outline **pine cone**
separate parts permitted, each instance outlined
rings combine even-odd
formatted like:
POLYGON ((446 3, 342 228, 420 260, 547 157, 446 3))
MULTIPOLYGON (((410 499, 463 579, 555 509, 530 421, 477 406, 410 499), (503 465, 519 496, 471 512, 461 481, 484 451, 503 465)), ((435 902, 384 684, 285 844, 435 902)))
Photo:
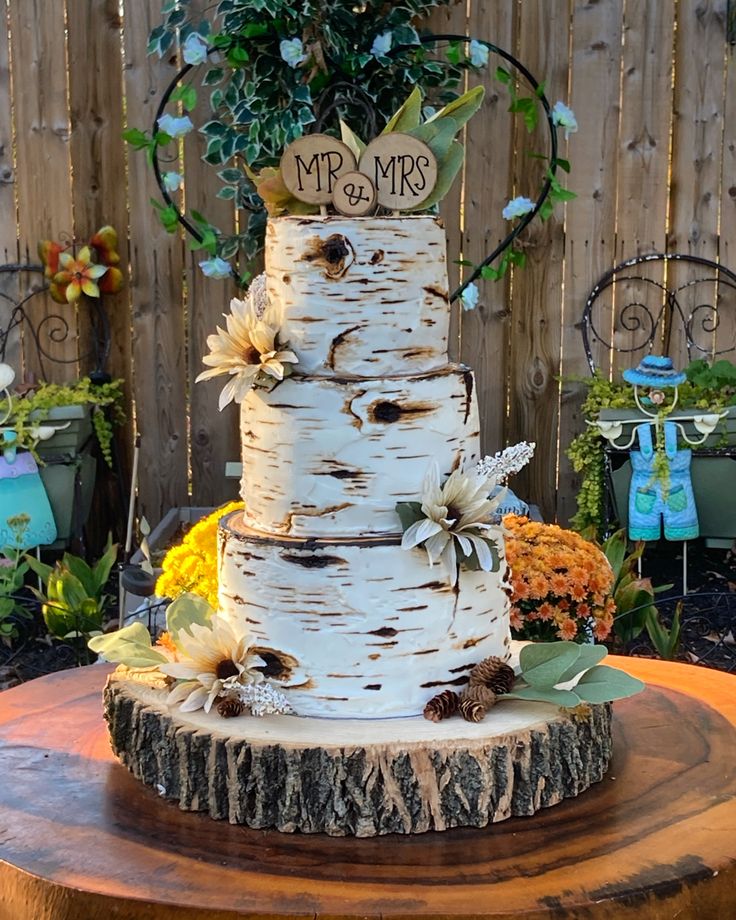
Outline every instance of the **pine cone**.
POLYGON ((482 704, 487 712, 496 703, 496 695, 492 689, 481 684, 475 684, 469 686, 462 695, 461 699, 470 699, 482 704))
POLYGON ((434 722, 438 722, 456 713, 459 705, 460 699, 457 693, 449 689, 440 693, 429 700, 424 709, 423 713, 425 718, 434 722))
POLYGON ((241 700, 236 697, 225 697, 217 704, 217 711, 219 715, 225 718, 233 718, 241 715, 245 709, 245 705, 241 700))
POLYGON ((514 670, 499 657, 492 656, 482 660, 471 671, 469 679, 470 685, 482 685, 491 689, 495 694, 500 695, 510 692, 513 686, 515 678, 514 670))
POLYGON ((460 713, 466 721, 472 722, 476 723, 482 721, 486 714, 486 707, 480 702, 465 694, 461 699, 459 705, 459 709, 460 713))

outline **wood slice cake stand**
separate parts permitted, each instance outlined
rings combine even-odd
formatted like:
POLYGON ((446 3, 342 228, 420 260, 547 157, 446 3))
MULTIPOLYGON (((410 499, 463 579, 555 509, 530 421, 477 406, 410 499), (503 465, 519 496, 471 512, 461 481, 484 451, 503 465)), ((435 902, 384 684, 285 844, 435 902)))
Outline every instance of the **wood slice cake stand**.
POLYGON ((686 665, 615 658, 609 662, 648 682, 646 692, 615 704, 613 712, 614 755, 607 775, 583 794, 526 818, 515 818, 485 827, 362 839, 255 830, 181 810, 135 779, 112 755, 100 696, 109 669, 99 666, 64 672, 0 693, 0 920, 247 920, 369 918, 392 920, 512 920, 614 920, 728 920, 736 916, 736 678, 686 665))
POLYGON ((225 719, 214 711, 187 713, 166 706, 167 689, 158 689, 122 670, 110 676, 105 691, 105 712, 114 752, 136 777, 185 809, 257 828, 365 837, 393 833, 419 833, 461 826, 480 827, 515 816, 529 815, 579 793, 602 779, 611 757, 610 705, 595 705, 573 715, 549 704, 513 701, 499 702, 480 723, 469 723, 457 715, 436 724, 421 717, 374 720, 338 720, 279 715, 225 719))

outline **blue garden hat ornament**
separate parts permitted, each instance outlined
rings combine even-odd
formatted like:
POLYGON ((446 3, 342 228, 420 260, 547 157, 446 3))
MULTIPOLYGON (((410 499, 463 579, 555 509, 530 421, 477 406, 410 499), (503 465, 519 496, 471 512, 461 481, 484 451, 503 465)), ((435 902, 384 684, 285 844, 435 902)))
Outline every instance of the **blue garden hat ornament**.
POLYGON ((666 356, 647 355, 641 361, 637 367, 624 370, 622 376, 626 382, 633 385, 655 388, 676 387, 684 383, 687 378, 685 373, 675 370, 672 359, 666 356))

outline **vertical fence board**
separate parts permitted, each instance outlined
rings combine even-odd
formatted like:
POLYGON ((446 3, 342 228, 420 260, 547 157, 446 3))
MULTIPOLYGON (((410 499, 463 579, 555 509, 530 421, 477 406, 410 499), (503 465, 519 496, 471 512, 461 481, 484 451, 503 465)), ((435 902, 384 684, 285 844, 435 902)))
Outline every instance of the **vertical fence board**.
MULTIPOLYGON (((130 209, 130 290, 133 325, 133 382, 137 427, 141 437, 139 497, 142 511, 152 524, 158 522, 169 507, 186 504, 188 499, 187 392, 182 274, 182 249, 180 237, 167 235, 153 214, 150 199, 158 195, 152 172, 142 154, 131 154, 128 159, 128 194, 130 209)), ((128 125, 150 130, 161 93, 173 75, 172 66, 146 55, 147 38, 151 30, 160 20, 160 0, 125 0, 125 83, 128 125)))
MULTIPOLYGON (((457 263, 462 257, 463 236, 462 231, 463 210, 464 170, 461 170, 452 187, 440 205, 440 213, 446 229, 449 287, 451 292, 456 289, 462 277, 460 267, 457 263)), ((465 1, 452 0, 449 6, 436 9, 427 22, 427 28, 437 34, 448 34, 467 35, 467 13, 465 1)), ((449 352, 452 360, 458 360, 460 353, 460 304, 454 303, 452 312, 449 339, 449 352)), ((447 47, 445 43, 439 52, 443 56, 447 47)), ((468 160, 468 151, 466 147, 466 164, 468 160)), ((465 90, 461 85, 459 92, 465 90)))
MULTIPOLYGON (((719 260, 734 271, 736 264, 736 48, 727 46, 724 58, 725 73, 723 106, 724 120, 724 131, 722 143, 719 260)), ((736 357, 732 349, 736 348, 736 292, 725 287, 721 292, 723 310, 719 310, 716 344, 718 350, 724 352, 723 356, 735 361, 736 357)))
MULTIPOLYGON (((622 258, 653 251, 663 251, 666 244, 666 226, 668 203, 669 139, 672 113, 672 53, 675 3, 651 3, 646 0, 627 0, 624 10, 624 30, 621 126, 619 144, 619 166, 617 176, 617 238, 622 258)), ((636 332, 622 328, 619 324, 614 331, 616 347, 631 347, 636 341, 636 332)), ((624 368, 642 355, 614 354, 614 371, 624 368)), ((647 266, 646 273, 649 277, 664 279, 663 266, 647 266)), ((623 285, 620 294, 626 297, 623 285)))
MULTIPOLYGON (((572 20, 573 38, 571 104, 580 126, 580 133, 572 136, 568 147, 572 170, 568 183, 577 196, 566 208, 565 292, 562 321, 562 382, 560 408, 560 450, 557 517, 565 523, 576 510, 575 496, 580 483, 566 456, 566 449, 585 424, 580 411, 585 388, 569 378, 587 376, 589 372, 580 332, 580 320, 592 284, 613 264, 616 220, 615 195, 616 183, 621 47, 622 0, 602 4, 586 0, 575 0, 572 20)), ((597 365, 607 374, 609 362, 608 350, 595 343, 593 349, 597 365)), ((610 313, 604 311, 602 322, 610 327, 610 313)), ((560 131, 560 142, 564 145, 563 135, 560 131)))
MULTIPOLYGON (((28 251, 32 261, 37 261, 36 244, 42 238, 57 239, 73 230, 65 42, 66 25, 64 4, 56 0, 14 0, 10 5, 11 44, 16 137, 23 142, 17 157, 17 196, 22 205, 19 210, 19 234, 21 255, 28 251)), ((42 336, 51 354, 67 363, 40 362, 35 348, 26 346, 24 355, 26 370, 52 381, 64 381, 77 377, 77 324, 75 308, 56 304, 47 297, 39 295, 28 304, 28 314, 36 326, 42 322, 42 336), (62 329, 68 323, 68 333, 63 340, 52 347, 44 333, 62 329), (44 323, 44 317, 61 317, 44 323)))
MULTIPOLYGON (((76 24, 69 32, 69 60, 86 60, 85 68, 70 68, 71 153, 75 179, 73 187, 74 227, 76 238, 86 240, 103 225, 110 224, 117 230, 122 267, 128 263, 127 231, 127 206, 125 196, 120 193, 126 170, 123 130, 123 68, 121 38, 121 24, 117 0, 67 0, 69 20, 76 24), (105 79, 90 80, 90 72, 105 74, 105 79)), ((105 295, 103 301, 111 326, 111 352, 108 368, 113 377, 125 375, 130 365, 130 308, 128 291, 124 290, 119 295, 105 295)), ((85 345, 89 346, 88 317, 80 318, 80 334, 85 345)), ((89 359, 80 369, 87 372, 91 366, 89 359)))
MULTIPOLYGON (((237 406, 231 405, 221 413, 218 409, 218 398, 225 378, 194 384, 197 374, 204 369, 202 358, 207 351, 206 337, 213 333, 217 325, 224 325, 222 314, 228 311, 230 300, 237 292, 233 281, 207 279, 197 264, 208 256, 202 251, 189 251, 186 261, 186 273, 189 339, 189 372, 191 384, 191 448, 192 500, 194 505, 205 506, 216 505, 237 496, 238 483, 224 478, 226 462, 240 460, 240 448, 237 406)), ((224 233, 232 233, 234 226, 234 203, 215 197, 221 184, 213 168, 201 160, 207 144, 202 134, 194 133, 187 136, 184 147, 184 168, 188 210, 196 209, 224 233)), ((196 70, 192 82, 199 90, 198 104, 193 114, 194 124, 203 124, 208 118, 210 89, 198 87, 199 79, 196 70)), ((205 3, 192 4, 193 13, 205 3)))
MULTIPOLYGON (((562 286, 563 228, 558 211, 546 223, 534 222, 526 232, 527 266, 513 275, 512 337, 511 345, 510 441, 537 441, 537 450, 532 463, 518 476, 515 487, 523 497, 539 505, 545 518, 553 520, 556 501, 556 474, 560 339, 560 322, 562 286)), ((519 57, 538 80, 546 82, 546 94, 554 99, 566 96, 568 31, 568 5, 566 0, 550 0, 546 2, 522 3, 519 10, 519 57)), ((539 160, 529 160, 524 151, 547 150, 546 125, 540 125, 531 137, 517 118, 515 168, 521 172, 516 184, 516 193, 535 198, 546 166, 539 160)))
MULTIPOLYGON (((481 262, 499 243, 509 228, 501 214, 511 187, 510 173, 512 156, 513 119, 508 111, 509 99, 507 89, 494 79, 496 67, 506 62, 492 54, 487 68, 483 73, 486 96, 481 110, 470 122, 467 129, 464 201, 463 257, 474 264, 481 262)), ((461 313, 461 358, 474 369, 481 417, 481 445, 484 453, 493 453, 503 448, 505 432, 509 277, 498 281, 478 282, 480 298, 477 310, 461 313)), ((509 52, 514 46, 514 10, 512 5, 489 5, 479 2, 472 5, 468 26, 470 35, 488 41, 509 52)))
MULTIPOLYGON (((17 261, 17 231, 15 193, 15 177, 13 161, 13 136, 11 98, 11 82, 9 60, 9 18, 7 9, 3 8, 2 20, 6 27, 5 35, 0 38, 0 263, 12 263, 17 261)), ((16 299, 19 289, 17 276, 13 274, 0 274, 0 329, 6 329, 12 310, 12 300, 16 299)), ((22 373, 22 362, 20 342, 20 330, 11 332, 6 343, 4 360, 14 368, 20 380, 22 373)))
MULTIPOLYGON (((680 0, 678 7, 678 23, 676 45, 676 74, 672 152, 671 213, 667 246, 670 251, 686 252, 712 259, 717 259, 723 129, 724 35, 725 2, 721 0, 680 0), (687 62, 696 60, 699 66, 690 69, 687 62)), ((669 353, 679 366, 687 362, 683 328, 676 320, 673 325, 669 353)), ((703 276, 698 266, 678 266, 686 271, 676 272, 676 284, 683 284, 703 276)), ((703 345, 703 335, 697 339, 703 345)))

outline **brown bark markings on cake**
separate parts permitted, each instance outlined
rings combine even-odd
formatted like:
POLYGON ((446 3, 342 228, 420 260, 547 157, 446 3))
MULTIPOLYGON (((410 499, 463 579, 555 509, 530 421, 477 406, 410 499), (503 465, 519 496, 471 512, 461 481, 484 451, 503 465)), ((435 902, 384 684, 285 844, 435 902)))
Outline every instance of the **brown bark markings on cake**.
POLYGON ((305 261, 318 265, 323 269, 324 277, 333 280, 338 280, 343 277, 355 260, 356 256, 352 243, 343 234, 333 234, 325 239, 316 236, 306 241, 306 248, 301 258, 305 261))
POLYGON ((611 755, 610 706, 595 705, 583 722, 576 723, 561 713, 507 736, 449 741, 343 745, 339 743, 278 743, 278 722, 268 743, 228 736, 232 722, 223 719, 221 732, 195 730, 159 705, 142 702, 131 685, 112 678, 105 691, 105 712, 114 752, 138 779, 161 790, 184 810, 208 812, 211 816, 259 828, 275 827, 282 831, 368 837, 391 833, 418 833, 460 826, 481 827, 514 815, 527 815, 579 793, 602 778, 611 755))
POLYGON ((364 328, 365 323, 359 323, 341 331, 331 341, 325 363, 328 368, 334 370, 335 366, 336 354, 338 348, 345 343, 346 339, 354 332, 364 328))

